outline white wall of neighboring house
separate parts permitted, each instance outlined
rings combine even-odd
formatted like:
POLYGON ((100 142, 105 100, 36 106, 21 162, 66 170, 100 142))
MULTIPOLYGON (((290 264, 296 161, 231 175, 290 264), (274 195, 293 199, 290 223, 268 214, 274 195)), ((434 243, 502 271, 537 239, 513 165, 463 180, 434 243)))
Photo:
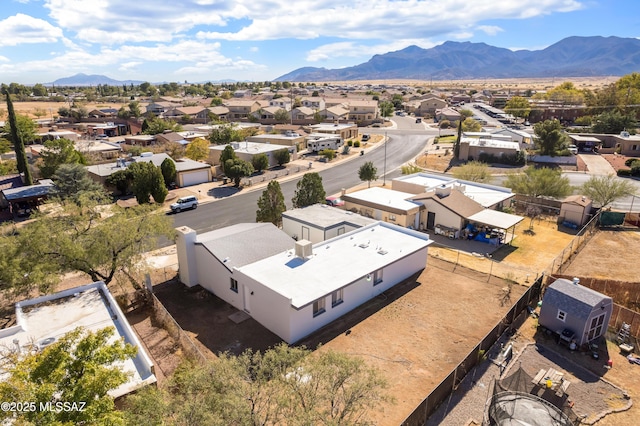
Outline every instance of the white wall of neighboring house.
POLYGON ((427 212, 433 212, 435 215, 434 227, 436 225, 441 225, 452 228, 460 229, 462 224, 460 216, 459 216, 443 206, 432 200, 424 200, 426 211, 424 211, 421 221, 426 227, 427 221, 427 212))

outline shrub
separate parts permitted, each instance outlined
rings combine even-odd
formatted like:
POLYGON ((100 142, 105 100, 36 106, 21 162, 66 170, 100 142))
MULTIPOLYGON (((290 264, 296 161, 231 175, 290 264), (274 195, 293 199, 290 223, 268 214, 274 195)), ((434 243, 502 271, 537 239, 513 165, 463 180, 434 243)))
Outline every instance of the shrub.
POLYGON ((631 169, 619 169, 617 172, 617 176, 622 177, 626 177, 631 176, 631 169))
POLYGON ((353 146, 357 148, 360 147, 360 141, 357 140, 353 142, 353 146))
POLYGON ((626 160, 624 164, 628 167, 632 167, 634 162, 639 162, 640 164, 640 159, 634 158, 630 158, 626 160))
POLYGON ((348 140, 347 142, 347 146, 351 147, 352 145, 353 147, 353 142, 352 140, 348 140))

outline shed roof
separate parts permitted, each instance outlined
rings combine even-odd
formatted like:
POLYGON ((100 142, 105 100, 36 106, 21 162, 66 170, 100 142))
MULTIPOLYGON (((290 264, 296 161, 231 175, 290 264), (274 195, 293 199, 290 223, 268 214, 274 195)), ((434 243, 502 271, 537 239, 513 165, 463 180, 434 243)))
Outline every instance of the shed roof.
POLYGON ((561 309, 571 315, 575 315, 578 318, 588 318, 592 311, 599 305, 604 306, 613 302, 611 298, 596 291, 566 279, 560 278, 546 288, 543 298, 543 302, 542 306, 548 305, 561 309))

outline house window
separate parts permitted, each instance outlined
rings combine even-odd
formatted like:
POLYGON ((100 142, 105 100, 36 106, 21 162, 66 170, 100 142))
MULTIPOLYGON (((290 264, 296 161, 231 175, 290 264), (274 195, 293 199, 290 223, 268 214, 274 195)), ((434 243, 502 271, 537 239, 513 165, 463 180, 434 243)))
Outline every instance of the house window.
POLYGON ((325 312, 325 298, 323 297, 313 302, 313 317, 320 315, 325 312))
POLYGON ((566 318, 566 312, 562 311, 563 310, 558 310, 557 319, 564 322, 566 318))
POLYGON ((235 292, 238 293, 238 283, 236 279, 232 278, 230 278, 230 289, 235 292))
POLYGON ((396 220, 396 216, 392 214, 389 214, 388 220, 389 219, 390 221, 394 221, 396 220))
POLYGON ((339 290, 333 292, 332 295, 332 308, 337 306, 342 303, 343 303, 343 289, 339 289, 339 290))
POLYGON ((375 286, 383 282, 383 269, 378 269, 380 270, 376 270, 373 274, 373 285, 375 286))
POLYGON ((607 315, 604 313, 592 319, 589 330, 587 340, 591 341, 595 338, 601 335, 605 317, 607 315))

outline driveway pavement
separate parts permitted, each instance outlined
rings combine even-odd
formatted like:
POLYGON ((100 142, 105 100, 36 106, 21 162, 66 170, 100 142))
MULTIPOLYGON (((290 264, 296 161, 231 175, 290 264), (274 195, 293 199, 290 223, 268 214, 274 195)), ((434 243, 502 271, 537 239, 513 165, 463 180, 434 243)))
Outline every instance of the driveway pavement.
POLYGON ((608 161, 599 154, 589 153, 579 154, 580 159, 586 164, 587 170, 589 174, 596 175, 607 175, 616 173, 614 169, 608 161))

